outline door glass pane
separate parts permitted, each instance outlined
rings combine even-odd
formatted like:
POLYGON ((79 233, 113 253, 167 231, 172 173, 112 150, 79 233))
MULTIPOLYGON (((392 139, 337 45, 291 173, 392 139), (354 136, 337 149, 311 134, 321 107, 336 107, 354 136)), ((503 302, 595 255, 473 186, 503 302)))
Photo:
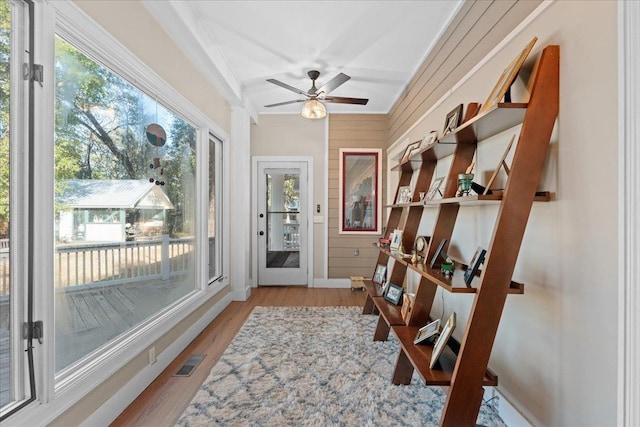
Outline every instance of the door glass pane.
POLYGON ((23 65, 29 61, 26 47, 29 41, 29 12, 27 4, 21 1, 0 0, 0 408, 28 397, 29 389, 26 385, 26 366, 20 329, 24 318, 26 287, 23 280, 10 268, 17 265, 18 247, 25 242, 17 240, 26 238, 15 232, 18 217, 14 214, 23 195, 17 189, 19 171, 11 169, 11 158, 17 158, 19 152, 18 147, 25 145, 27 140, 26 123, 28 118, 26 114, 27 81, 22 78, 23 65))
POLYGON ((129 83, 61 39, 57 39, 55 57, 55 242, 55 370, 60 371, 167 307, 195 289, 194 203, 195 193, 195 151, 196 129, 129 83))
POLYGON ((300 204, 300 174, 285 174, 267 173, 266 177, 267 183, 267 239, 266 264, 267 268, 300 268, 299 214, 300 204))

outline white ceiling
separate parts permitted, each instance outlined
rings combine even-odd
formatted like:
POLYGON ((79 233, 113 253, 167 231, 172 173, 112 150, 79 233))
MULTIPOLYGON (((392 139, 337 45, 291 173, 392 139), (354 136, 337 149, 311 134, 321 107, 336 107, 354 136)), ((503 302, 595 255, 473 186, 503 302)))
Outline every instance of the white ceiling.
POLYGON ((232 1, 172 0, 168 2, 146 1, 147 6, 179 45, 221 86, 222 93, 250 109, 254 113, 299 113, 302 103, 269 108, 264 105, 303 98, 303 97, 265 80, 273 78, 306 91, 312 86, 306 72, 314 68, 321 73, 317 83, 318 88, 341 71, 352 78, 332 92, 334 96, 369 98, 368 105, 327 104, 329 113, 387 113, 393 105, 448 23, 453 17, 463 1, 232 1))

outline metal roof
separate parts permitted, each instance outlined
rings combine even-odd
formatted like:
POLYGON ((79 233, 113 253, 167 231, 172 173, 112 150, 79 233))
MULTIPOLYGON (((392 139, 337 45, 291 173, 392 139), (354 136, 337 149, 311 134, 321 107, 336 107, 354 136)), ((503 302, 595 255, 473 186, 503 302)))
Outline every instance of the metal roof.
POLYGON ((71 208, 89 208, 142 209, 174 209, 173 205, 161 187, 146 180, 67 180, 61 182, 61 194, 56 194, 56 202, 71 208))

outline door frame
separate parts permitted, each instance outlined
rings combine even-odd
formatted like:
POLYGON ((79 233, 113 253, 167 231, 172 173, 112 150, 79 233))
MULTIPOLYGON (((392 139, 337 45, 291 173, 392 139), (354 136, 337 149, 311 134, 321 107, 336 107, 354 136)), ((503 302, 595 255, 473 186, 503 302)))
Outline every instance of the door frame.
POLYGON ((313 287, 314 257, 314 241, 312 221, 313 215, 314 192, 313 156, 252 156, 251 201, 251 277, 250 279, 251 287, 256 288, 258 285, 258 227, 257 219, 258 213, 258 162, 298 162, 307 164, 307 228, 307 287, 313 287))

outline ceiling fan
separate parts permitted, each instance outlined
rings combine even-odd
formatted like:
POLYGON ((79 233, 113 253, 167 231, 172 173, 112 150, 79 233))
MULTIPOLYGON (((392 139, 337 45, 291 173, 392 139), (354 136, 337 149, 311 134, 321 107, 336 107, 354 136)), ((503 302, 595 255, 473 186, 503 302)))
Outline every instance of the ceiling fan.
POLYGON ((350 79, 348 75, 340 73, 319 88, 316 88, 316 81, 320 74, 318 70, 310 70, 307 74, 312 81, 312 87, 307 91, 301 90, 275 79, 266 79, 269 82, 306 97, 306 98, 267 105, 264 107, 273 107, 295 103, 305 102, 301 113, 304 118, 318 119, 326 116, 326 109, 323 104, 329 102, 333 103, 352 104, 366 105, 369 99, 347 97, 327 96, 329 93, 350 79))

